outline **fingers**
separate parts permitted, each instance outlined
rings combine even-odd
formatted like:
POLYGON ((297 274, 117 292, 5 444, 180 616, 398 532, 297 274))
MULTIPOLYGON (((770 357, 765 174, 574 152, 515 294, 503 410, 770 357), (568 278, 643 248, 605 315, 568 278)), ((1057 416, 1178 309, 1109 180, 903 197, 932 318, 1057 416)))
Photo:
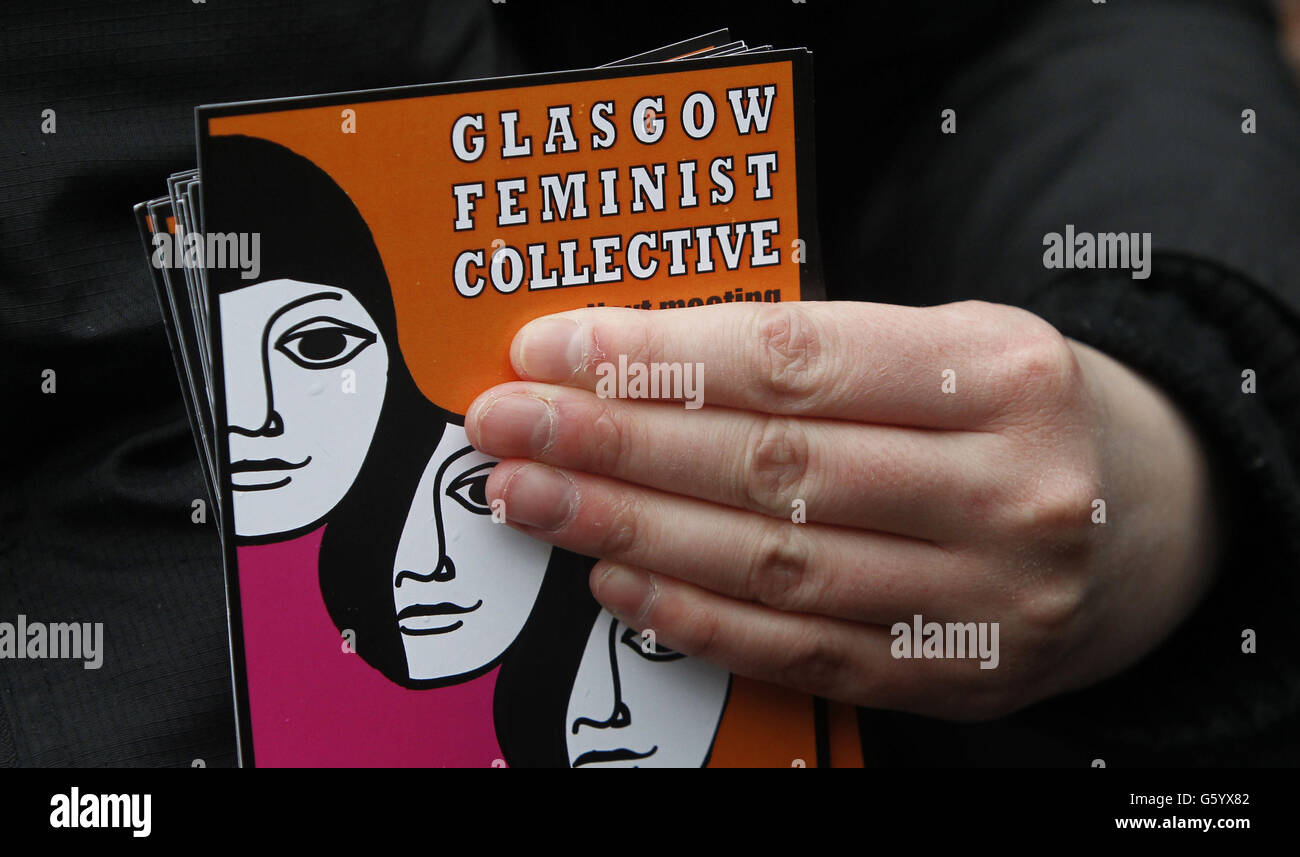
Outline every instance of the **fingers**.
POLYGON ((593 594, 609 611, 635 630, 653 629, 657 642, 690 656, 703 658, 732 672, 836 700, 874 707, 922 711, 931 709, 935 688, 950 686, 964 673, 970 674, 969 665, 947 660, 900 660, 892 657, 890 628, 785 612, 765 606, 741 601, 645 569, 602 561, 593 568, 590 579, 593 594))
POLYGON ((787 521, 798 519, 942 541, 968 529, 996 479, 993 463, 999 437, 988 433, 944 432, 767 415, 728 409, 704 409, 683 414, 680 404, 601 399, 586 391, 541 384, 516 383, 499 386, 478 398, 468 411, 465 425, 470 440, 484 453, 501 458, 527 458, 769 515, 787 521))
POLYGON ((1016 380, 1013 371, 1026 361, 1008 358, 1008 348, 1049 339, 1050 326, 1028 313, 988 304, 964 303, 929 309, 854 302, 790 303, 734 303, 678 310, 647 311, 615 308, 589 308, 543 317, 523 327, 512 343, 511 360, 521 378, 596 390, 603 364, 616 365, 620 357, 639 365, 688 364, 703 372, 702 399, 705 404, 771 413, 932 428, 978 428, 999 415, 1016 380))
POLYGON ((795 524, 587 474, 556 469, 546 465, 512 460, 497 464, 486 485, 489 501, 502 500, 506 520, 522 531, 569 550, 615 562, 649 568, 735 599, 759 603, 781 610, 892 624, 924 609, 927 615, 956 615, 973 604, 975 581, 961 574, 960 558, 930 543, 883 534, 812 524, 795 524))

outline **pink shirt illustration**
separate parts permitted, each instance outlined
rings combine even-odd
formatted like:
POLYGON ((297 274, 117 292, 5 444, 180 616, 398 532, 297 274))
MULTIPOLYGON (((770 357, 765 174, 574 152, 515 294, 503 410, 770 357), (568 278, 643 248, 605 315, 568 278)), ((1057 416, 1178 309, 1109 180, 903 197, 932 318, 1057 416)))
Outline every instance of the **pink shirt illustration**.
POLYGON ((466 682, 428 690, 413 690, 395 684, 352 653, 344 653, 342 637, 327 612, 320 593, 317 566, 323 528, 286 542, 238 548, 242 619, 247 657, 249 700, 255 757, 259 766, 453 766, 486 767, 502 757, 491 722, 497 670, 466 682))

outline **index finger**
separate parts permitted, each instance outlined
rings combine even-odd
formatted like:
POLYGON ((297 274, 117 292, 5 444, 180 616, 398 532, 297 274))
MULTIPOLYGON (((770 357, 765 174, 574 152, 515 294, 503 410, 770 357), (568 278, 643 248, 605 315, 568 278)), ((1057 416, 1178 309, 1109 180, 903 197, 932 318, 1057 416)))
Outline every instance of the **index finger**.
POLYGON ((923 308, 855 302, 747 303, 651 311, 622 308, 585 308, 538 318, 523 327, 512 342, 511 362, 522 378, 585 388, 604 395, 684 400, 688 406, 714 405, 782 415, 813 416, 916 427, 954 429, 976 427, 994 417, 1006 395, 997 360, 1008 351, 1008 308, 970 303, 923 308), (639 395, 632 376, 642 377, 639 395))

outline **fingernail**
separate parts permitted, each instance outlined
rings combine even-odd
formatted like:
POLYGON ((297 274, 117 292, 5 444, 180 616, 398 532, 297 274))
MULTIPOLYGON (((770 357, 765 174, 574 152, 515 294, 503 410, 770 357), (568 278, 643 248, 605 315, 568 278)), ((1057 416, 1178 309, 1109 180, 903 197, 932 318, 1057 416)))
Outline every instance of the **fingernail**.
POLYGON ((516 336, 515 365, 522 375, 531 379, 553 382, 569 381, 582 365, 584 356, 584 345, 579 324, 565 317, 546 317, 529 322, 516 336))
POLYGON ((503 492, 506 520, 545 530, 556 530, 568 520, 572 512, 576 491, 571 480, 557 469, 541 464, 526 464, 512 475, 503 492))
POLYGON ((477 447, 486 454, 507 457, 536 458, 550 446, 555 430, 555 413, 549 402, 536 396, 525 394, 508 394, 489 400, 473 419, 477 432, 477 447))
POLYGON ((599 579, 593 593, 597 600, 612 613, 632 623, 641 621, 648 610, 649 604, 656 590, 652 576, 623 566, 610 565, 599 579))

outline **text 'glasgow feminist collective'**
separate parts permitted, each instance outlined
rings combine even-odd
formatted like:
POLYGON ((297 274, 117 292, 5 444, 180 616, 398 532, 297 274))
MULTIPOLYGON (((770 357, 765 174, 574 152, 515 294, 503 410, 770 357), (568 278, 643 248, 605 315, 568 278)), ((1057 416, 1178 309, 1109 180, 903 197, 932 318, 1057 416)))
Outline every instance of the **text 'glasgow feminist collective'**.
MULTIPOLYGON (((481 294, 488 283, 504 295, 517 291, 526 281, 529 290, 621 282, 629 275, 637 279, 651 279, 665 262, 669 276, 779 265, 782 253, 773 240, 780 232, 780 218, 695 225, 688 227, 527 244, 522 251, 502 239, 458 253, 451 277, 458 293, 468 299, 481 294), (591 264, 578 262, 579 251, 591 258, 591 264)), ((492 222, 499 228, 602 217, 665 211, 671 203, 680 209, 697 208, 705 198, 710 206, 727 206, 740 193, 750 193, 755 202, 774 199, 772 176, 780 171, 777 151, 759 151, 738 155, 716 155, 703 164, 698 159, 642 164, 539 175, 533 183, 526 176, 494 179, 490 193, 484 181, 460 182, 450 187, 455 203, 455 231, 466 232, 479 228, 480 208, 494 207, 492 222), (749 188, 737 189, 736 172, 742 166, 749 188), (630 186, 625 203, 620 197, 620 182, 630 186)), ((767 133, 778 92, 775 84, 727 89, 726 98, 738 136, 767 133)), ((663 95, 638 98, 628 118, 628 129, 638 143, 650 148, 663 139, 669 118, 663 95)), ((476 163, 490 146, 484 113, 472 113, 457 117, 451 128, 452 151, 461 162, 476 163)), ((681 130, 693 141, 708 139, 719 123, 717 105, 707 92, 695 92, 681 102, 679 116, 681 130)), ((548 107, 548 131, 540 149, 543 155, 576 152, 580 147, 569 104, 548 107)), ((620 138, 615 101, 597 101, 589 111, 589 146, 592 151, 613 148, 620 138)), ((536 153, 533 138, 519 131, 520 112, 510 109, 497 114, 501 159, 528 158, 536 153)))

